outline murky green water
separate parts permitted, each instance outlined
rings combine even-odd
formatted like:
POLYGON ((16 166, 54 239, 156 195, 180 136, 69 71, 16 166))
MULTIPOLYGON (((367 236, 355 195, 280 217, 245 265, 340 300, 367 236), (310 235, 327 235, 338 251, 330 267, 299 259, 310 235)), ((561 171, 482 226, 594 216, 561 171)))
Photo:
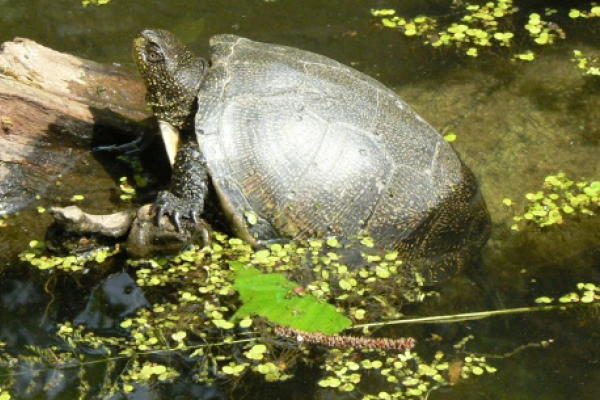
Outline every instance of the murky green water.
MULTIPOLYGON (((255 0, 183 1, 114 0, 106 6, 83 8, 78 1, 0 0, 0 43, 17 36, 30 38, 55 49, 99 61, 132 66, 130 39, 144 27, 159 27, 174 31, 195 51, 204 55, 208 50, 208 38, 215 33, 233 33, 257 40, 290 45, 320 53, 356 67, 397 90, 420 114, 442 132, 454 131, 459 136, 454 146, 479 178, 494 222, 492 238, 484 252, 485 272, 507 307, 530 306, 541 295, 556 297, 573 290, 578 282, 600 283, 600 227, 596 217, 576 219, 546 233, 532 230, 516 234, 510 232, 512 212, 501 203, 505 196, 521 202, 525 193, 537 190, 546 176, 563 170, 573 178, 600 179, 600 163, 598 158, 600 87, 598 78, 583 78, 570 60, 574 48, 598 55, 599 24, 559 19, 568 33, 567 40, 541 53, 537 62, 514 65, 502 51, 473 60, 431 50, 390 30, 380 28, 370 14, 370 8, 394 7, 409 17, 422 13, 445 14, 451 1, 385 1, 331 0, 327 1, 255 0)), ((600 390, 600 354, 598 313, 593 309, 586 311, 531 314, 449 325, 416 326, 413 333, 426 353, 434 353, 439 346, 437 337, 450 344, 469 334, 476 336, 467 349, 476 353, 505 355, 525 344, 553 339, 551 347, 526 349, 509 357, 488 360, 499 369, 497 373, 430 394, 429 399, 596 399, 600 390)), ((0 338, 13 350, 29 344, 41 346, 53 343, 52 324, 79 315, 85 308, 85 294, 72 286, 61 288, 60 308, 48 305, 50 298, 42 292, 43 279, 12 272, 0 276, 0 338)), ((476 287, 461 277, 439 289, 442 296, 408 312, 418 315, 479 311, 493 306, 476 287)), ((248 398, 338 399, 357 398, 328 393, 318 388, 309 372, 289 384, 252 388, 248 398)), ((52 371, 17 377, 14 393, 22 393, 19 398, 74 398, 76 380, 45 394, 42 389, 52 371), (34 381, 31 397, 25 394, 29 378, 34 381)), ((200 387, 182 385, 166 388, 160 395, 135 398, 220 398, 218 392, 200 387)), ((564 15, 570 7, 589 8, 589 1, 524 2, 520 6, 543 13, 544 7, 557 7, 564 15)), ((125 277, 116 282, 117 291, 133 293, 124 303, 130 306, 144 303, 143 297, 125 277)))

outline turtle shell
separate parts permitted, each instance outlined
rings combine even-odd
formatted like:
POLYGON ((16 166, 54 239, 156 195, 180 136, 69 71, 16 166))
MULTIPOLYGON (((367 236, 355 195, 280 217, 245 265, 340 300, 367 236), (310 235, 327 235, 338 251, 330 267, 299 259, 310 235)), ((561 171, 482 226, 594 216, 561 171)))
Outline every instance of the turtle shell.
POLYGON ((326 57, 294 48, 257 42, 232 35, 218 35, 211 39, 211 66, 200 87, 196 120, 196 135, 224 209, 238 235, 251 242, 282 238, 300 238, 326 236, 348 236, 368 231, 380 248, 400 250, 403 257, 420 260, 431 266, 452 263, 454 269, 483 246, 489 234, 489 215, 473 175, 442 136, 409 107, 396 93, 364 74, 326 57))

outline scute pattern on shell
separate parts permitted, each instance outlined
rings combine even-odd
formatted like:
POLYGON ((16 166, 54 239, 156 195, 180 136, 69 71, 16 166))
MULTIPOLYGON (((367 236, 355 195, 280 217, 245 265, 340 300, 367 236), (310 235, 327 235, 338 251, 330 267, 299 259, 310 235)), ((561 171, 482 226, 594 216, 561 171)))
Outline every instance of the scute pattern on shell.
POLYGON ((201 149, 206 156, 213 180, 239 234, 249 240, 337 235, 346 236, 368 231, 380 247, 400 249, 404 258, 420 260, 436 271, 440 264, 452 263, 454 269, 483 247, 489 233, 489 216, 475 179, 448 143, 396 94, 372 78, 326 57, 293 48, 256 42, 231 35, 218 35, 211 39, 212 65, 199 90, 196 130, 201 149), (243 216, 248 210, 256 213, 260 222, 251 226, 243 216))

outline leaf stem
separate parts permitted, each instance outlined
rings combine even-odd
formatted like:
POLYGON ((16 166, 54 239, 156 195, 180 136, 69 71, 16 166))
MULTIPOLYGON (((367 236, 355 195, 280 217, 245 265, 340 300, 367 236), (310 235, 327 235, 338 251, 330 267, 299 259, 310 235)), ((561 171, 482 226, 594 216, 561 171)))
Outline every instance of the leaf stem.
POLYGON ((566 310, 572 308, 587 307, 591 306, 596 307, 600 306, 600 301, 593 303, 578 303, 562 304, 527 307, 513 308, 498 310, 477 312, 465 313, 450 315, 425 317, 409 318, 405 319, 354 325, 348 329, 359 329, 373 327, 392 325, 409 324, 447 323, 453 323, 466 321, 483 319, 496 316, 503 315, 560 310, 566 310))

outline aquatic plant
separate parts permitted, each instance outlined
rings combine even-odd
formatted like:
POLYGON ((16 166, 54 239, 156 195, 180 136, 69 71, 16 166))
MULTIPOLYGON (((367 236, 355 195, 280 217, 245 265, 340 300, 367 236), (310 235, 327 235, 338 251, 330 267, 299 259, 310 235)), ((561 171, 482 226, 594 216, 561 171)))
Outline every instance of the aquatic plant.
MULTIPOLYGON (((23 363, 67 373, 71 370, 79 378, 80 397, 85 397, 91 386, 88 369, 100 361, 107 366, 103 382, 94 395, 109 397, 120 391, 131 392, 140 386, 174 382, 182 378, 181 371, 193 369, 195 380, 208 384, 230 381, 233 386, 258 376, 267 382, 284 381, 292 377, 298 364, 318 365, 323 372, 317 384, 328 390, 343 392, 359 391, 367 399, 423 399, 432 391, 468 379, 497 371, 488 361, 495 357, 508 357, 525 348, 546 345, 542 343, 526 344, 505 355, 479 355, 466 349, 466 344, 474 339, 470 336, 455 344, 455 355, 437 351, 427 359, 420 356, 412 338, 383 338, 375 334, 378 327, 424 323, 447 323, 520 313, 558 310, 600 304, 600 286, 582 283, 578 286, 580 293, 563 295, 555 305, 550 297, 536 300, 538 306, 442 316, 407 318, 401 314, 402 304, 420 301, 436 293, 424 292, 419 279, 412 279, 413 271, 402 263, 395 251, 380 255, 368 252, 375 245, 370 237, 360 237, 365 267, 354 270, 343 263, 345 246, 335 239, 276 244, 258 251, 239 239, 215 232, 213 245, 201 248, 194 246, 175 256, 128 262, 136 271, 138 285, 160 291, 163 301, 142 309, 119 323, 124 335, 104 336, 68 322, 57 326, 57 334, 63 344, 49 348, 30 348, 32 356, 20 355, 18 361, 0 351, 0 364, 14 374, 23 363), (376 392, 367 382, 378 378, 376 392), (266 298, 271 298, 271 307, 264 311, 266 298), (346 335, 348 327, 358 334, 346 335), (82 349, 95 349, 90 354, 82 349), (256 282, 253 289, 248 282, 256 282)), ((564 175, 557 175, 550 184, 570 187, 564 175)), ((56 269, 56 274, 81 274, 77 269, 56 269)), ((42 247, 35 243, 36 257, 43 257, 42 247)), ((10 381, 2 381, 0 387, 10 388, 10 381)))
POLYGON ((108 4, 111 0, 82 0, 82 4, 85 8, 86 7, 91 4, 92 5, 96 5, 96 6, 108 4))
MULTIPOLYGON (((566 174, 561 172, 555 175, 550 175, 545 178, 542 190, 525 194, 527 202, 522 213, 517 214, 512 219, 516 222, 510 228, 517 232, 522 224, 532 224, 543 228, 557 224, 562 224, 566 218, 572 218, 580 214, 587 215, 594 215, 600 205, 600 181, 580 181, 576 182, 569 179, 566 174)), ((514 203, 510 198, 504 198, 503 203, 508 207, 512 207, 514 203)))
POLYGON ((583 71, 585 75, 600 76, 600 57, 586 56, 582 51, 578 50, 573 50, 573 56, 572 61, 578 66, 576 67, 583 71))
MULTIPOLYGON (((562 40, 566 38, 566 32, 555 22, 557 9, 547 8, 542 11, 529 14, 522 28, 515 26, 515 15, 519 10, 511 0, 495 0, 479 5, 466 2, 454 2, 452 12, 441 16, 428 16, 420 15, 411 19, 400 16, 394 9, 374 9, 370 11, 383 27, 398 30, 408 37, 421 37, 425 44, 437 49, 446 48, 454 48, 466 56, 477 57, 483 53, 496 49, 517 48, 511 55, 511 60, 526 61, 534 61, 538 47, 554 44, 558 39, 562 40)), ((593 57, 584 57, 579 50, 574 50, 574 62, 588 75, 598 75, 597 59, 593 57)), ((570 9, 568 16, 572 19, 593 19, 600 16, 600 6, 592 3, 589 10, 570 9)))
MULTIPOLYGON (((397 15, 394 9, 372 10, 372 15, 379 18, 384 27, 398 29, 407 36, 418 36, 424 39, 424 43, 436 48, 453 46, 461 49, 467 56, 477 57, 482 49, 494 47, 511 47, 518 33, 514 29, 511 16, 518 11, 511 0, 498 0, 481 5, 466 3, 456 6, 456 11, 446 16, 438 17, 419 16, 413 19, 409 20, 397 15), (456 14, 462 17, 456 20, 456 14)), ((564 32, 554 23, 544 21, 538 13, 532 13, 525 27, 533 41, 539 45, 552 43, 556 37, 564 38, 564 32)), ((530 53, 513 55, 515 59, 527 60, 532 59, 530 53)))
POLYGON ((85 198, 85 196, 80 194, 76 194, 71 197, 70 201, 76 203, 76 202, 80 202, 84 200, 85 198))
MULTIPOLYGON (((128 392, 143 384, 172 382, 179 379, 180 368, 167 357, 177 353, 187 360, 186 368, 193 368, 197 380, 208 384, 230 379, 239 380, 258 375, 268 382, 286 380, 292 377, 297 363, 319 364, 325 373, 318 385, 340 391, 352 391, 359 388, 364 376, 378 373, 391 385, 383 392, 392 398, 418 398, 426 391, 451 384, 441 353, 432 361, 425 361, 413 350, 414 338, 379 338, 368 325, 402 318, 401 308, 404 303, 420 301, 436 293, 423 291, 421 279, 399 259, 397 252, 378 254, 370 251, 375 245, 369 236, 358 237, 365 266, 357 269, 349 268, 344 262, 345 245, 333 238, 271 245, 268 249, 256 250, 242 240, 215 233, 213 245, 204 248, 192 247, 176 256, 129 262, 136 270, 138 286, 160 290, 165 301, 151 306, 122 321, 119 327, 128 333, 119 337, 97 335, 84 327, 67 323, 59 325, 57 333, 64 345, 52 349, 32 348, 37 362, 52 368, 79 369, 82 393, 89 389, 86 372, 87 365, 98 361, 81 353, 81 348, 92 348, 108 370, 101 392, 107 395, 120 390, 128 392), (362 334, 338 334, 345 328, 353 328, 362 334), (361 360, 356 362, 355 354, 360 354, 361 360)), ((40 269, 52 268, 59 274, 80 274, 81 268, 65 268, 58 260, 51 262, 41 242, 35 242, 22 258, 40 269)), ((28 357, 20 356, 21 362, 26 362, 28 357)))
POLYGON ((119 187, 122 192, 121 196, 120 194, 120 199, 125 202, 129 202, 133 200, 133 199, 136 195, 136 191, 135 187, 131 185, 128 181, 126 176, 119 178, 119 187))
POLYGON ((286 326, 293 326, 296 330, 304 332, 322 332, 326 334, 335 334, 351 326, 351 320, 336 311, 334 307, 327 303, 317 301, 315 297, 305 293, 304 289, 296 283, 289 280, 279 273, 263 273, 254 267, 246 268, 244 264, 232 261, 231 266, 235 273, 233 289, 237 291, 242 305, 231 318, 234 320, 255 315, 267 318, 271 322, 286 326))
POLYGON ((19 254, 19 259, 32 265, 40 270, 77 272, 84 271, 86 264, 91 263, 100 264, 104 263, 106 259, 119 253, 120 249, 118 246, 114 248, 102 247, 90 252, 79 254, 71 254, 63 256, 54 255, 47 252, 46 244, 43 241, 33 240, 29 242, 29 249, 19 254))
POLYGON ((452 143, 456 141, 457 137, 457 135, 453 132, 448 132, 448 133, 444 135, 444 139, 449 143, 452 143))
POLYGON ((545 296, 537 298, 535 302, 539 304, 576 304, 578 303, 587 304, 596 302, 600 300, 600 286, 593 283, 578 283, 577 288, 578 292, 570 292, 559 297, 558 300, 545 296))
POLYGON ((581 18, 584 19, 588 19, 593 18, 600 17, 600 6, 596 5, 596 3, 592 3, 591 7, 589 11, 587 11, 576 9, 570 9, 569 14, 568 14, 570 18, 575 19, 581 18))
MULTIPOLYGON (((600 304, 597 286, 583 285, 585 292, 578 297, 568 295, 569 303, 543 304, 537 306, 434 317, 408 318, 402 315, 402 306, 438 294, 423 291, 423 283, 417 272, 400 260, 397 252, 375 253, 373 239, 367 236, 357 237, 364 266, 354 269, 345 264, 345 252, 351 246, 332 238, 273 244, 266 249, 256 250, 240 239, 213 232, 213 244, 203 248, 193 246, 175 256, 127 262, 135 269, 137 285, 147 288, 147 293, 158 291, 162 300, 122 320, 119 325, 123 335, 106 336, 68 322, 57 326, 57 335, 63 342, 51 348, 30 348, 32 356, 22 355, 13 364, 2 363, 13 375, 23 363, 77 375, 81 397, 85 397, 92 386, 88 369, 100 361, 107 366, 102 386, 94 385, 101 397, 109 397, 119 392, 132 392, 141 386, 175 382, 183 378, 182 371, 194 370, 194 381, 210 384, 230 381, 233 387, 257 376, 268 382, 285 381, 294 376, 297 364, 317 365, 323 372, 317 384, 325 389, 343 392, 359 391, 366 399, 416 399, 425 397, 432 391, 468 379, 497 371, 488 361, 491 357, 468 352, 464 346, 473 337, 468 337, 455 345, 455 354, 446 354, 440 351, 426 358, 420 356, 414 339, 377 336, 377 328, 424 323, 456 322, 517 313, 526 313, 600 304), (375 393, 367 381, 380 380, 375 393)), ((32 242, 30 251, 22 258, 38 268, 47 269, 50 263, 41 242, 32 242)), ((57 260, 53 275, 62 274, 64 279, 82 273, 81 268, 63 267, 57 260)), ((573 187, 563 174, 547 180, 551 186, 573 187)), ((505 356, 510 356, 520 349, 540 344, 527 344, 505 356)), ((10 381, 3 381, 0 385, 10 389, 10 381)))
POLYGON ((130 202, 136 198, 137 194, 137 189, 142 189, 148 187, 152 180, 151 176, 148 171, 145 170, 141 162, 139 157, 134 157, 130 155, 121 155, 116 158, 125 164, 131 171, 130 176, 122 176, 119 180, 119 187, 121 191, 120 199, 124 202, 130 202), (128 181, 132 177, 133 182, 128 181))

